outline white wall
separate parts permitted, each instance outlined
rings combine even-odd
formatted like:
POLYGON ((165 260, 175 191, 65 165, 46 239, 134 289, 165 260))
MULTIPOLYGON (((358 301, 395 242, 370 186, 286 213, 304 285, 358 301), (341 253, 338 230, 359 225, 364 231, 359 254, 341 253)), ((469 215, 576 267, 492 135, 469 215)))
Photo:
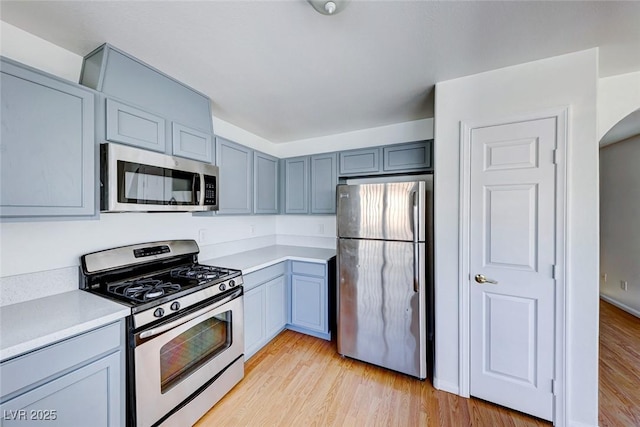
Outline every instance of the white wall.
POLYGON ((328 152, 382 145, 415 141, 433 138, 433 118, 413 121, 338 134, 295 141, 288 143, 277 144, 277 156, 282 158, 306 155, 321 152, 328 152))
POLYGON ((600 251, 600 294, 607 300, 640 317, 640 145, 640 135, 600 149, 600 227, 601 232, 600 251), (621 288, 621 281, 627 281, 627 291, 621 288))
POLYGON ((602 139, 603 136, 622 119, 640 107, 640 71, 599 79, 598 84, 598 140, 602 139))
POLYGON ((596 119, 597 67, 597 50, 588 50, 439 83, 436 87, 435 118, 435 249, 436 351, 435 382, 438 387, 455 392, 459 391, 458 304, 458 262, 460 149, 460 122, 498 122, 502 119, 570 106, 568 152, 568 195, 567 200, 568 228, 566 301, 568 337, 567 407, 569 424, 595 426, 598 421, 598 188, 598 157, 596 119))

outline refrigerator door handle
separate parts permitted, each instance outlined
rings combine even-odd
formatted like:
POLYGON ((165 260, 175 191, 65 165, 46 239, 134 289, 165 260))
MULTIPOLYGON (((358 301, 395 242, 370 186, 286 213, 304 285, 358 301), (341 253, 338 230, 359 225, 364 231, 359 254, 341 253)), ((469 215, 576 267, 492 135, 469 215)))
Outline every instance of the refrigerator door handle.
POLYGON ((418 293, 420 288, 419 261, 419 229, 418 231, 419 223, 419 216, 418 195, 418 191, 412 191, 412 211, 413 233, 413 282, 414 292, 418 293))

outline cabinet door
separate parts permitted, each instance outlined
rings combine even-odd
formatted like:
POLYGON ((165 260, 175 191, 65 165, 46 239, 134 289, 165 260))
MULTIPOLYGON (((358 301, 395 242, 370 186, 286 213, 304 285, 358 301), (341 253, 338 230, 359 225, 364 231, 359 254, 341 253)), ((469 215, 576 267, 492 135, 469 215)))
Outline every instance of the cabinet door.
POLYGON ((344 151, 339 153, 339 173, 341 176, 345 175, 355 175, 372 174, 380 172, 380 162, 381 148, 375 148, 354 150, 344 151))
POLYGON ((254 156, 254 213, 259 214, 278 214, 278 168, 279 162, 277 158, 255 151, 254 156))
POLYGON ((327 315, 327 287, 325 278, 296 275, 291 275, 291 323, 295 326, 319 332, 328 332, 327 315))
POLYGON ((308 181, 309 159, 308 155, 303 157, 291 158, 285 159, 285 214, 305 214, 309 212, 308 203, 308 181))
POLYGON ((145 149, 161 152, 166 152, 165 133, 166 135, 165 122, 163 118, 131 106, 110 99, 106 99, 106 139, 109 141, 119 142, 145 149))
POLYGON ((212 163, 214 158, 213 153, 214 149, 211 135, 174 122, 172 122, 172 137, 173 155, 201 161, 208 163, 212 163))
POLYGON ((1 108, 0 115, 0 215, 4 217, 32 217, 87 216, 95 214, 96 203, 95 199, 94 118, 94 94, 87 89, 2 58, 0 65, 1 108))
POLYGON ((119 385, 121 380, 120 363, 120 352, 118 351, 59 377, 23 394, 4 402, 0 407, 3 415, 2 425, 7 427, 28 425, 71 426, 87 425, 89 419, 92 426, 116 427, 121 425, 123 411, 119 385))
POLYGON ((336 196, 337 174, 337 157, 336 153, 329 153, 311 156, 311 214, 331 214, 336 212, 336 196))
POLYGON ((271 338, 281 331, 285 326, 287 322, 287 315, 286 304, 287 300, 286 295, 286 285, 285 276, 280 276, 264 284, 266 295, 266 330, 267 338, 271 338))
POLYGON ((266 325, 265 302, 265 286, 259 286, 245 293, 244 298, 244 326, 245 348, 245 360, 249 359, 266 341, 266 325))
POLYGON ((216 140, 216 146, 217 164, 219 168, 219 214, 248 214, 252 213, 252 206, 253 182, 252 178, 253 166, 253 151, 246 147, 218 137, 216 140))
POLYGON ((421 141, 413 143, 402 144, 383 147, 383 171, 397 172, 430 169, 432 166, 432 160, 431 153, 432 141, 421 141))

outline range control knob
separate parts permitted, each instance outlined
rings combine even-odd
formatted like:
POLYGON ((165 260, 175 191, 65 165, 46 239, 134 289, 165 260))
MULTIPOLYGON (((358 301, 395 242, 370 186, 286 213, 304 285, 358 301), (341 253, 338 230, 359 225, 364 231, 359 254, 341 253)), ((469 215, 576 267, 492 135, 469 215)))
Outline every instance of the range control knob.
POLYGON ((226 288, 225 284, 220 284, 219 287, 220 291, 224 291, 226 288))
POLYGON ((230 287, 234 287, 236 284, 234 280, 233 279, 229 281, 229 285, 230 287))
POLYGON ((170 310, 176 311, 180 309, 180 303, 176 301, 177 302, 173 302, 170 307, 172 309, 170 310))
POLYGON ((164 309, 162 308, 157 308, 153 313, 155 317, 162 317, 164 314, 164 309))

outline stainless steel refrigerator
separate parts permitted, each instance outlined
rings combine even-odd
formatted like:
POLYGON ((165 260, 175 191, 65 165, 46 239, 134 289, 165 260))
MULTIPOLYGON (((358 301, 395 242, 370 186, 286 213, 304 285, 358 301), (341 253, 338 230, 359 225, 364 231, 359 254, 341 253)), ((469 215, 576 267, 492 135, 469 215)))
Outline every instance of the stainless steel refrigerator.
POLYGON ((423 379, 427 377, 428 341, 433 335, 429 332, 432 316, 432 278, 431 271, 432 223, 431 219, 432 181, 430 176, 424 180, 408 182, 379 183, 337 186, 338 283, 337 288, 338 309, 337 346, 340 354, 423 379))

